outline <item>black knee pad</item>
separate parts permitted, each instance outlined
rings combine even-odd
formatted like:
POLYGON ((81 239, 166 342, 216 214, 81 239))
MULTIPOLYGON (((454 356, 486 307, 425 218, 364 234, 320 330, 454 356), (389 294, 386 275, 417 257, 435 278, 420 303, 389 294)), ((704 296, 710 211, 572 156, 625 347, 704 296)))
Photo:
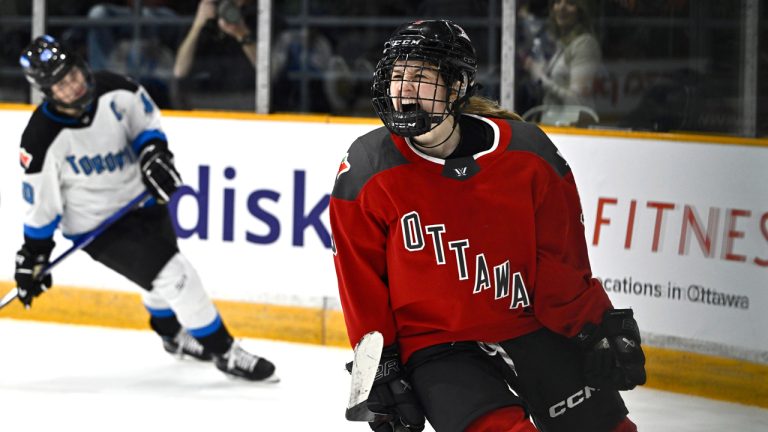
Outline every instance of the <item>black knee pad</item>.
POLYGON ((618 391, 602 390, 587 386, 582 367, 583 358, 580 349, 570 340, 546 329, 541 329, 523 336, 500 343, 514 363, 517 374, 512 383, 512 387, 529 406, 531 415, 542 432, 555 431, 574 431, 609 432, 628 412, 618 391))
POLYGON ((438 431, 461 432, 476 419, 489 412, 502 407, 515 405, 524 406, 522 400, 510 391, 503 373, 493 361, 483 352, 475 342, 461 342, 434 346, 418 351, 412 355, 406 366, 410 380, 431 425, 438 431))

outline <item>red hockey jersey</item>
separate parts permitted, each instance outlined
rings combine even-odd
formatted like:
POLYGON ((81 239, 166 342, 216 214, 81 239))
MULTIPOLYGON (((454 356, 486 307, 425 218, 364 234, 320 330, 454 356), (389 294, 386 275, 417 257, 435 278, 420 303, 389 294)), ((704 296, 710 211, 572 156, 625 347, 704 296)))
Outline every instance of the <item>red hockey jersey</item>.
POLYGON ((588 322, 599 323, 602 313, 612 305, 598 280, 592 278, 586 247, 581 207, 572 172, 551 141, 536 125, 523 122, 471 116, 493 128, 492 148, 469 157, 445 160, 429 156, 417 150, 410 141, 379 128, 355 140, 338 170, 330 205, 336 271, 344 316, 351 345, 355 345, 365 333, 375 330, 382 332, 386 345, 398 342, 404 363, 414 351, 434 344, 468 340, 496 342, 526 334, 543 326, 571 338, 588 322))

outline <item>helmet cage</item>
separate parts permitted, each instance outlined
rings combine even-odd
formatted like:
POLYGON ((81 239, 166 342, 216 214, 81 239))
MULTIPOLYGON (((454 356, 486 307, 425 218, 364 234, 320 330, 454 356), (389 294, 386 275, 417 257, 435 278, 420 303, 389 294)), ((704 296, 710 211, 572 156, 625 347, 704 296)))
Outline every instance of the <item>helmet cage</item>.
POLYGON ((464 101, 459 95, 466 93, 467 86, 464 80, 455 78, 455 73, 449 71, 444 62, 439 60, 434 63, 419 56, 412 56, 407 54, 400 58, 382 62, 377 66, 374 87, 373 103, 377 113, 388 128, 400 136, 411 137, 422 135, 441 123, 450 115, 458 116, 460 108, 464 101), (434 80, 426 81, 423 74, 425 70, 432 70, 439 78, 436 83, 434 80), (413 86, 414 91, 406 96, 402 89, 407 85, 413 86), (425 86, 430 86, 430 91, 423 90, 425 86))
POLYGON ((400 27, 385 45, 384 54, 377 65, 372 86, 372 102, 377 113, 387 127, 395 134, 406 137, 412 137, 424 134, 441 123, 451 114, 457 119, 463 107, 475 90, 476 59, 474 49, 464 31, 457 25, 449 21, 417 21, 400 27), (425 82, 420 78, 412 78, 412 74, 400 73, 409 68, 430 69, 436 71, 442 79, 442 83, 425 82), (414 96, 403 98, 402 94, 392 94, 393 87, 402 89, 406 79, 417 89, 414 96), (418 91, 423 84, 434 85, 435 90, 430 98, 418 91), (416 103, 403 104, 403 99, 416 100, 416 103), (445 109, 436 110, 436 106, 439 101, 445 109), (393 86, 393 81, 399 81, 401 85, 393 86), (442 93, 442 97, 438 99, 438 93, 442 93), (441 87, 446 91, 438 92, 441 87), (399 72, 394 77, 392 72, 399 72))

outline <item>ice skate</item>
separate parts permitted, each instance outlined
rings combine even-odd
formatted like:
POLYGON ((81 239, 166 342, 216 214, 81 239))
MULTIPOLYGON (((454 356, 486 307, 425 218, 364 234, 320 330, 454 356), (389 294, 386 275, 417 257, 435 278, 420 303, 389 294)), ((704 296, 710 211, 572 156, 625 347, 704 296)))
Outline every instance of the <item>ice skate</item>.
POLYGON ((242 378, 253 381, 268 382, 278 382, 279 378, 274 374, 275 370, 275 366, 268 360, 250 353, 241 348, 238 342, 233 342, 229 350, 224 354, 214 356, 214 361, 217 368, 226 374, 230 376, 242 378))
POLYGON ((192 336, 183 329, 181 329, 174 337, 163 337, 163 347, 167 352, 179 357, 189 356, 202 361, 210 361, 213 357, 211 353, 205 350, 205 348, 192 336))

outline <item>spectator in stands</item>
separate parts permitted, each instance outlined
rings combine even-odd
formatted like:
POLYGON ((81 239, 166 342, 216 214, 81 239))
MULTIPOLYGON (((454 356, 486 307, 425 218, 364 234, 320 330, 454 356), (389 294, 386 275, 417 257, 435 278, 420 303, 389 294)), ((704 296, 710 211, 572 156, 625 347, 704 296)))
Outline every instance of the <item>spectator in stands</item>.
POLYGON ((200 0, 193 23, 177 51, 173 71, 173 77, 177 84, 175 94, 177 103, 182 108, 217 108, 254 110, 255 106, 256 23, 258 11, 254 0, 200 0), (196 93, 205 93, 205 99, 197 101, 190 101, 196 93))
POLYGON ((290 111, 326 113, 338 110, 329 101, 327 84, 323 81, 327 78, 333 80, 344 70, 339 68, 338 58, 335 54, 333 45, 324 32, 312 27, 289 27, 283 20, 277 19, 274 26, 275 41, 272 46, 271 71, 272 93, 280 97, 272 97, 272 111, 290 111), (337 69, 328 70, 334 62, 337 69))
MULTIPOLYGON (((375 66, 369 59, 369 48, 371 44, 372 36, 369 31, 351 30, 338 43, 335 51, 329 60, 323 83, 328 102, 331 109, 330 113, 336 115, 362 115, 375 116, 370 100, 370 77, 374 74, 375 66)), ((378 34, 377 39, 377 49, 378 47, 378 34)))
POLYGON ((547 21, 549 6, 549 0, 520 0, 517 2, 515 43, 516 49, 515 74, 516 79, 515 88, 515 107, 523 113, 542 102, 542 91, 540 83, 525 70, 523 66, 527 58, 535 53, 542 60, 550 58, 554 51, 554 43, 547 29, 547 21))
POLYGON ((557 122, 559 116, 568 116, 569 107, 578 106, 590 108, 594 105, 592 100, 594 80, 601 63, 601 49, 598 41, 593 32, 591 23, 592 11, 592 0, 550 0, 550 12, 549 21, 550 31, 556 39, 556 49, 550 60, 545 60, 544 56, 532 49, 531 55, 524 60, 524 67, 536 81, 540 82, 543 92, 543 104, 547 107, 542 115, 542 123, 547 119, 557 122))
MULTIPOLYGON (((176 31, 165 26, 157 25, 143 26, 138 39, 135 38, 134 24, 127 22, 123 24, 97 25, 87 29, 87 58, 94 71, 107 70, 130 76, 143 85, 161 108, 171 108, 169 81, 173 64, 173 52, 171 48, 176 42, 178 36, 176 31)), ((135 12, 136 7, 133 0, 126 0, 123 5, 106 2, 98 3, 88 9, 88 18, 96 22, 113 19, 130 19, 135 12)), ((176 12, 170 8, 168 0, 142 0, 139 12, 142 18, 167 18, 176 17, 176 12)))

